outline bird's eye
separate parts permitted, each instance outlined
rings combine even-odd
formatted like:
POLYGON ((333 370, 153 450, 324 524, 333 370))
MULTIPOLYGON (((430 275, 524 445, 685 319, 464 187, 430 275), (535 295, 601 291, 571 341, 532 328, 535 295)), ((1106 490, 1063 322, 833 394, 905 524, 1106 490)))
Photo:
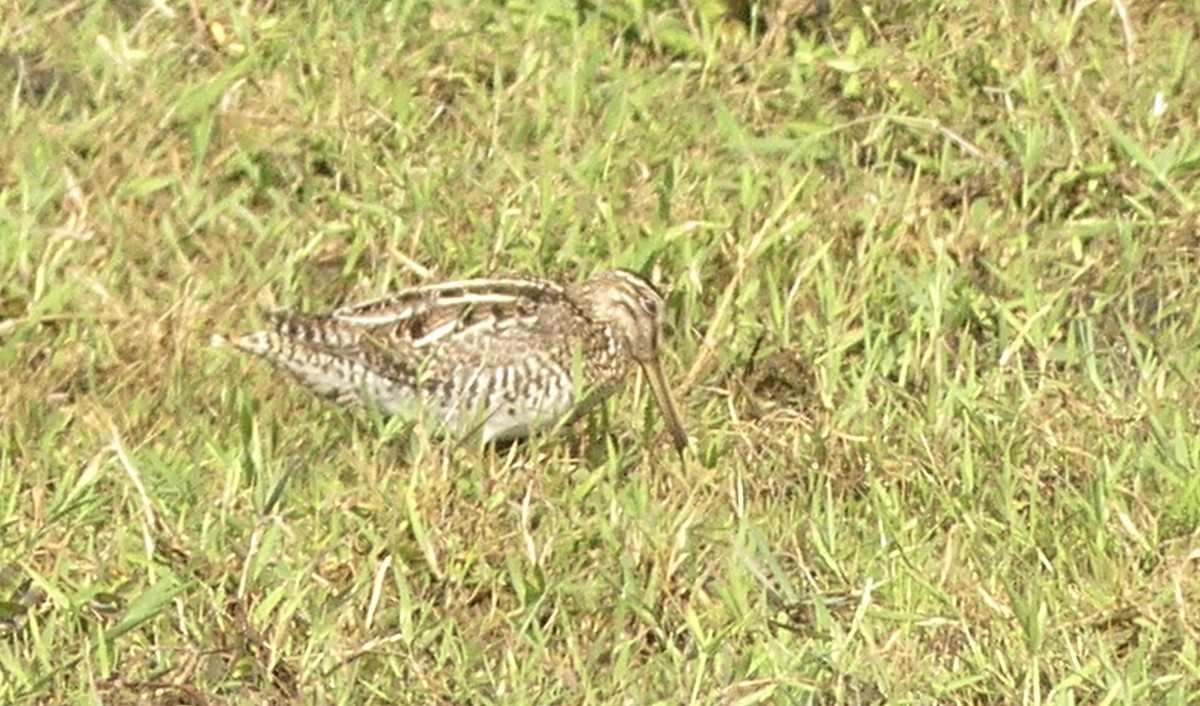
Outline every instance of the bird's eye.
POLYGON ((658 311, 658 301, 651 298, 643 298, 641 302, 642 306, 649 314, 656 314, 658 311))

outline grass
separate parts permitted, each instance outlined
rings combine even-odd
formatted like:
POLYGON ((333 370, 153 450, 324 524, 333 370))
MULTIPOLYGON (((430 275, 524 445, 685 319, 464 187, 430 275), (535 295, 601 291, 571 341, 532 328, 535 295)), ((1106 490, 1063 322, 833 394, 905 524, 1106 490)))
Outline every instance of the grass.
POLYGON ((1198 24, 1196 3, 834 2, 823 19, 804 3, 729 4, 744 21, 722 17, 718 3, 266 3, 146 3, 8 3, 0 13, 0 122, 0 501, 0 703, 87 703, 1188 704, 1200 699, 1197 384, 1198 24), (413 428, 321 404, 253 362, 207 346, 211 333, 253 327, 259 305, 322 308, 424 280, 527 271, 571 281, 616 265, 655 275, 671 293, 667 365, 697 446, 684 461, 672 454, 644 390, 633 385, 585 423, 504 451, 443 442, 413 428))

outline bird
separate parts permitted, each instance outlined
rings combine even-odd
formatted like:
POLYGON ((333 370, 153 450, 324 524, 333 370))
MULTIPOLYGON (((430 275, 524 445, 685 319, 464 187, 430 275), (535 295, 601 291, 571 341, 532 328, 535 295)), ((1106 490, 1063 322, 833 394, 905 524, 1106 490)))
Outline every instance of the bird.
POLYGON ((647 279, 631 271, 617 268, 569 285, 535 277, 483 278, 419 285, 318 315, 282 309, 266 312, 267 327, 241 336, 214 335, 213 345, 230 346, 263 359, 319 395, 342 405, 374 408, 387 415, 430 421, 442 435, 461 436, 478 433, 485 444, 522 438, 571 423, 617 390, 636 365, 644 371, 675 449, 682 453, 691 443, 663 370, 659 353, 666 310, 664 298, 647 279))

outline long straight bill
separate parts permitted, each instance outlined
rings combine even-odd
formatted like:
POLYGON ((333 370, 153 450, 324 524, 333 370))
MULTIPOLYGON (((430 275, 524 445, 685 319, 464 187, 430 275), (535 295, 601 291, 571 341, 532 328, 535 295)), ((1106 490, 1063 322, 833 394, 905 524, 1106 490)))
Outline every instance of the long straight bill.
POLYGON ((690 442, 680 415, 674 401, 664 373, 657 357, 644 366, 651 389, 662 412, 666 426, 672 437, 673 442, 677 450, 681 452, 688 446, 690 442))

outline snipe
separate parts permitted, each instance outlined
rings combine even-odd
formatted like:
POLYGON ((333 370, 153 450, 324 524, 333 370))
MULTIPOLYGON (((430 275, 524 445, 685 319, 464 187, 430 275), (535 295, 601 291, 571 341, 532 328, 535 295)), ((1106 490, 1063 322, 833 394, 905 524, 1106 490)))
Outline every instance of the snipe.
POLYGON ((419 286, 318 316, 281 310, 267 314, 270 328, 230 339, 216 335, 214 343, 227 343, 266 360, 321 395, 343 404, 374 405, 383 412, 433 420, 451 436, 479 432, 485 442, 522 437, 578 416, 615 390, 636 362, 644 370, 676 449, 687 447, 688 438, 660 364, 658 352, 665 311, 664 299, 647 280, 628 271, 615 270, 566 286, 539 279, 478 279, 419 286))

